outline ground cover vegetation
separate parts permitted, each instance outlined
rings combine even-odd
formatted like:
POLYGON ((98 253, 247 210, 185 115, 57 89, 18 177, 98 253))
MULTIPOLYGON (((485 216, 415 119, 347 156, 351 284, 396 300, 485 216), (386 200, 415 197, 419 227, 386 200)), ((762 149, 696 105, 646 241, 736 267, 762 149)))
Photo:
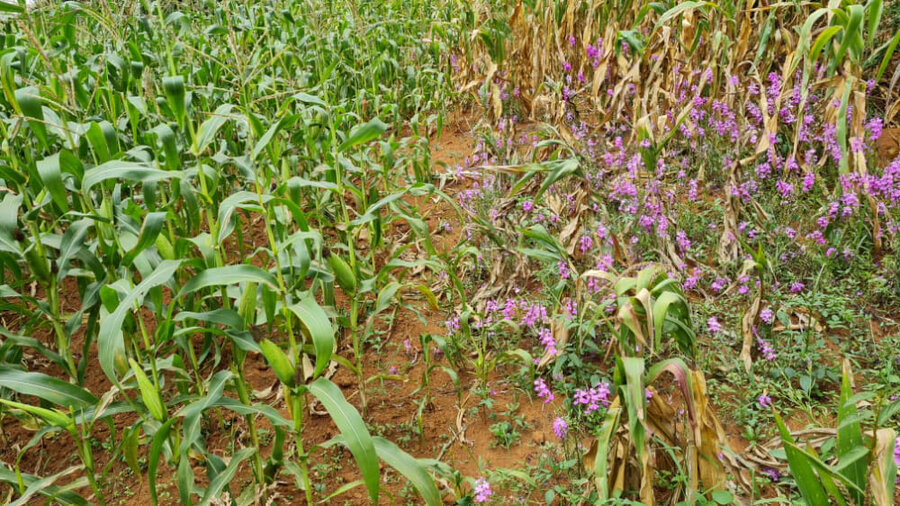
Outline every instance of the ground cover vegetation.
POLYGON ((763 0, 637 2, 630 0, 351 1, 107 0, 0 4, 0 492, 10 504, 841 504, 894 504, 900 454, 900 290, 900 8, 885 1, 776 2, 763 0))

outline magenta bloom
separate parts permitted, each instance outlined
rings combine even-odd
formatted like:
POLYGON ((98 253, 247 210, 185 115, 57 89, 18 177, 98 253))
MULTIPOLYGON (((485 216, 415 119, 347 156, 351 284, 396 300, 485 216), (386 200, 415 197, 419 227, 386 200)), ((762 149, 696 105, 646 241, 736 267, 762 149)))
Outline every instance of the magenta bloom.
POLYGON ((603 382, 592 388, 588 389, 576 389, 573 399, 573 405, 585 405, 585 414, 589 414, 598 409, 600 405, 609 406, 610 384, 603 382))
POLYGON ((533 208, 533 203, 530 201, 524 201, 522 205, 524 211, 526 212, 530 212, 533 208))
MULTIPOLYGON (((895 441, 894 454, 894 459, 895 463, 899 468, 900 466, 900 437, 897 437, 895 441)), ((897 481, 900 482, 900 477, 899 475, 897 481)))
POLYGON ((758 400, 759 404, 763 407, 771 407, 772 405, 772 400, 770 396, 766 395, 761 395, 758 400))
POLYGON ((555 397, 543 378, 538 378, 534 383, 534 389, 536 393, 538 398, 543 398, 545 403, 551 402, 555 397))
POLYGON ((475 482, 474 495, 474 501, 477 503, 484 503, 489 502, 492 495, 492 493, 489 482, 484 478, 480 478, 475 482))
POLYGON ((790 289, 792 293, 797 293, 801 292, 804 288, 805 287, 804 283, 803 283, 799 281, 794 281, 791 285, 790 289))
POLYGON ((565 438, 567 433, 568 427, 567 423, 563 417, 557 417, 553 423, 553 429, 557 437, 561 439, 565 438))
POLYGON ((718 321, 716 317, 710 317, 707 322, 708 330, 712 333, 717 333, 721 331, 722 327, 718 321))
POLYGON ((761 320, 767 324, 771 324, 774 320, 775 316, 773 311, 769 308, 764 308, 759 314, 761 320))

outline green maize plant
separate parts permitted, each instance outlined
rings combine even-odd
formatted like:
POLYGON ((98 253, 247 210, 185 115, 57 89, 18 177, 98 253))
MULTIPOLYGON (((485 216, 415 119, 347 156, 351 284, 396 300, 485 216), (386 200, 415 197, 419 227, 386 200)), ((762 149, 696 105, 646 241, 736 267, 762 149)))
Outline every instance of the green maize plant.
POLYGON ((808 504, 891 504, 897 473, 895 457, 896 430, 883 426, 900 407, 897 402, 886 403, 884 399, 878 399, 871 410, 873 396, 869 393, 854 394, 851 387, 852 369, 846 360, 843 365, 843 373, 837 418, 836 436, 823 443, 818 450, 811 444, 803 444, 794 437, 776 410, 773 411, 789 468, 801 495, 808 504), (864 430, 866 423, 870 428, 864 430))
POLYGON ((151 503, 163 502, 158 482, 161 467, 171 467, 181 504, 208 503, 240 492, 229 485, 242 468, 250 468, 253 484, 245 493, 266 498, 279 476, 295 476, 309 504, 317 500, 309 463, 325 446, 305 440, 304 413, 313 402, 323 405, 342 434, 330 444, 341 443, 355 456, 371 501, 382 493, 380 459, 408 478, 429 505, 441 501, 428 467, 385 439, 371 436, 360 414, 329 378, 337 365, 358 374, 362 412, 366 411, 364 352, 377 318, 395 313, 405 289, 438 304, 427 284, 402 278, 409 268, 441 269, 432 259, 407 262, 392 247, 394 222, 409 223, 427 256, 437 253, 411 199, 440 193, 431 183, 428 137, 440 131, 449 89, 442 66, 443 48, 458 36, 442 13, 393 1, 345 9, 329 2, 255 3, 139 1, 113 5, 64 4, 25 11, 4 3, 3 38, 0 47, 2 159, 0 163, 0 263, 3 310, 15 315, 15 328, 3 328, 3 416, 32 420, 43 428, 23 453, 46 436, 61 431, 75 440, 81 464, 66 471, 84 476, 64 486, 5 466, 3 481, 12 485, 21 504, 38 493, 71 503, 103 502, 106 472, 115 458, 125 459, 134 473, 148 475, 151 503), (96 424, 129 414, 135 417, 105 468, 96 465, 89 440, 96 424), (263 359, 281 384, 287 415, 258 399, 247 368, 263 359), (225 460, 209 450, 209 431, 228 431, 236 419, 246 428, 243 447, 225 460), (30 371, 26 357, 36 353, 50 362, 65 380, 30 371), (93 370, 100 370, 111 389, 102 402, 85 385, 93 370), (263 454, 262 433, 275 433, 275 447, 263 454), (343 329, 348 329, 353 358, 343 357, 343 329), (41 408, 23 402, 29 394, 43 399, 41 408), (202 483, 194 473, 198 464, 208 470, 202 483), (89 485, 92 499, 75 495, 89 485), (32 335, 53 335, 52 344, 32 335), (410 123, 412 136, 399 134, 410 123))

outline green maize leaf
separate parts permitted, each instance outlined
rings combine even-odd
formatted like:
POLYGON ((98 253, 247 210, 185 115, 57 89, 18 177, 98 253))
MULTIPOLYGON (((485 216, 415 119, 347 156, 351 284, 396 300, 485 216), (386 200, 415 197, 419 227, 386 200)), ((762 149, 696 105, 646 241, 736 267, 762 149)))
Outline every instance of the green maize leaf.
POLYGON ((177 487, 182 506, 193 506, 191 496, 194 490, 195 478, 188 454, 180 454, 178 463, 175 474, 177 487))
POLYGON ((75 433, 75 425, 73 420, 66 414, 58 410, 52 409, 48 409, 8 400, 4 399, 0 399, 0 403, 2 403, 26 412, 36 417, 40 418, 50 425, 61 428, 74 435, 75 433))
POLYGON ((293 422, 282 417, 279 412, 270 406, 263 404, 250 406, 242 404, 237 400, 226 397, 222 397, 212 405, 215 407, 222 407, 242 415, 256 415, 266 417, 273 425, 285 428, 289 430, 293 430, 293 422))
POLYGON ((653 311, 653 320, 655 333, 656 349, 660 349, 662 334, 663 336, 663 325, 670 306, 673 304, 684 304, 684 299, 674 292, 663 292, 657 299, 653 301, 652 307, 653 311))
POLYGON ((146 215, 140 231, 139 239, 137 243, 122 259, 123 266, 130 266, 136 257, 147 248, 155 243, 157 238, 161 232, 167 216, 167 212, 151 212, 146 215))
POLYGON ((220 230, 218 236, 219 245, 224 243, 225 239, 231 234, 234 228, 234 223, 233 216, 236 210, 249 202, 253 209, 260 209, 260 203, 265 204, 274 198, 270 195, 263 195, 261 196, 256 193, 247 191, 240 191, 228 196, 219 205, 217 220, 220 230))
POLYGON ((883 426, 895 415, 900 412, 900 400, 898 400, 889 405, 883 409, 879 412, 878 417, 876 424, 879 427, 883 426))
POLYGON ((15 99, 22 113, 28 120, 29 125, 45 150, 49 147, 46 127, 44 123, 43 105, 43 101, 37 88, 33 87, 28 87, 15 90, 15 99))
POLYGON ((820 33, 812 47, 809 56, 809 61, 813 62, 817 61, 819 54, 822 50, 831 40, 834 36, 842 31, 842 27, 838 26, 830 26, 820 33))
POLYGON ((175 134, 171 128, 166 124, 161 124, 151 130, 150 133, 155 134, 165 153, 165 157, 166 167, 171 170, 176 170, 180 163, 179 153, 177 147, 175 134))
POLYGON ((317 377, 323 372, 330 362, 333 351, 336 346, 333 329, 327 315, 312 296, 308 294, 299 302, 289 307, 290 311, 294 313, 302 324, 307 334, 311 339, 316 352, 316 362, 313 377, 317 377))
POLYGON ((80 387, 38 372, 27 372, 11 369, 0 369, 0 386, 7 388, 23 395, 32 395, 66 408, 80 409, 97 403, 98 399, 86 390, 80 387))
POLYGON ((69 207, 67 193, 62 180, 62 172, 60 160, 60 153, 56 153, 36 163, 38 173, 45 188, 49 191, 52 198, 57 207, 64 213, 69 211, 69 207))
MULTIPOLYGON (((860 461, 850 457, 855 455, 855 451, 861 448, 867 450, 863 444, 862 433, 855 403, 850 401, 853 394, 849 384, 851 373, 849 363, 845 361, 843 367, 843 373, 837 419, 838 426, 837 433, 837 451, 840 468, 847 468, 843 473, 855 483, 857 487, 864 490, 866 486, 866 470, 869 464, 864 461, 860 461)), ((857 503, 863 503, 862 494, 854 493, 854 498, 857 503)))
POLYGON ((659 19, 655 25, 654 31, 673 18, 678 16, 686 11, 709 6, 710 7, 717 8, 716 4, 709 2, 685 1, 666 11, 659 19))
POLYGON ((550 169, 550 173, 546 176, 542 185, 534 197, 535 202, 540 200, 542 195, 555 183, 570 176, 579 174, 581 167, 579 160, 574 158, 560 160, 554 161, 547 164, 550 169))
POLYGON ((116 373, 117 369, 123 373, 127 367, 124 341, 121 328, 127 314, 133 310, 135 304, 141 302, 150 289, 168 282, 181 264, 181 260, 164 260, 156 268, 153 273, 143 279, 119 304, 113 312, 101 320, 98 336, 99 361, 102 369, 107 376, 114 384, 118 384, 116 373))
POLYGON ((176 415, 184 418, 182 430, 183 438, 181 442, 180 452, 183 456, 190 451, 193 445, 202 450, 203 446, 201 439, 201 424, 202 414, 222 398, 226 384, 234 375, 229 371, 220 371, 212 377, 206 394, 203 398, 196 400, 178 411, 176 415))
POLYGON ((203 312, 195 312, 181 311, 173 317, 173 321, 178 322, 190 319, 211 323, 223 325, 227 327, 239 330, 244 329, 243 320, 239 314, 233 309, 220 308, 211 311, 203 312))
POLYGON ((149 487, 151 498, 151 505, 158 506, 158 497, 156 487, 157 470, 162 452, 164 446, 168 440, 172 425, 179 419, 171 418, 158 428, 153 436, 147 460, 148 464, 148 475, 149 487))
POLYGON ((374 437, 373 440, 377 454, 381 459, 408 479, 418 491, 425 503, 430 506, 442 504, 441 496, 434 482, 425 465, 399 448, 397 445, 382 437, 374 437))
POLYGON ((622 362, 627 383, 623 387, 623 400, 628 413, 629 432, 637 453, 638 461, 642 461, 642 455, 646 450, 645 446, 644 405, 646 396, 642 380, 645 364, 643 358, 629 357, 623 357, 622 362))
POLYGON ((380 472, 377 454, 373 440, 360 415, 356 409, 346 401, 339 388, 327 379, 319 378, 308 386, 309 390, 322 404, 326 409, 343 436, 346 444, 356 460, 373 503, 377 505, 380 489, 380 472))
POLYGON ((258 451, 255 447, 241 449, 233 454, 226 468, 212 479, 210 484, 207 488, 199 504, 204 505, 208 505, 215 499, 219 497, 224 489, 234 478, 239 468, 240 464, 252 456, 258 451))
POLYGON ((103 130, 99 123, 93 122, 85 134, 95 155, 101 164, 110 160, 113 152, 108 143, 103 130))
POLYGON ((253 159, 258 158, 262 151, 266 149, 274 137, 284 128, 289 128, 298 121, 302 116, 298 114, 294 114, 283 117, 266 131, 255 144, 251 155, 253 159))
POLYGON ((377 314, 391 306, 398 291, 403 286, 399 283, 395 282, 390 282, 380 291, 377 297, 375 310, 373 314, 377 314))
POLYGON ((883 0, 871 0, 865 8, 867 12, 868 19, 867 36, 866 45, 871 46, 878 31, 883 12, 883 0))
POLYGON ((141 425, 139 424, 127 430, 123 437, 122 448, 123 456, 130 469, 136 476, 141 474, 141 471, 138 460, 138 454, 139 438, 141 425))
POLYGON ((618 399, 614 399, 606 414, 605 418, 597 438, 597 446, 595 456, 593 463, 593 479, 598 491, 600 500, 605 500, 610 498, 610 493, 608 475, 608 459, 612 437, 619 426, 619 421, 622 409, 618 399))
MULTIPOLYGON (((828 494, 835 502, 839 506, 846 506, 847 503, 843 494, 838 488, 833 478, 834 473, 827 469, 821 469, 818 474, 822 484, 828 494)), ((814 448, 809 444, 804 452, 811 456, 811 462, 816 462, 819 458, 814 448)), ((804 451, 798 447, 798 451, 804 451)))
POLYGON ((828 504, 826 493, 810 462, 811 456, 797 448, 791 435, 781 418, 773 408, 773 414, 776 421, 792 475, 796 482, 802 496, 808 504, 828 504))
POLYGON ((299 92, 291 97, 303 103, 308 104, 318 105, 322 107, 327 107, 327 103, 320 98, 303 92, 299 92))
POLYGON ((33 498, 37 495, 41 495, 54 504, 71 505, 85 505, 89 504, 85 499, 72 491, 88 485, 87 478, 80 478, 63 486, 59 486, 52 484, 62 477, 82 470, 84 466, 73 466, 53 475, 41 478, 33 475, 22 473, 17 474, 0 463, 0 481, 7 483, 10 487, 18 488, 20 476, 21 482, 27 487, 23 494, 14 502, 9 503, 9 506, 22 506, 33 502, 33 498))
POLYGON ((123 180, 131 182, 150 183, 168 179, 180 179, 184 174, 179 171, 168 171, 156 169, 141 163, 114 160, 103 164, 86 171, 82 183, 82 191, 87 194, 95 185, 110 179, 123 180))
POLYGON ((841 63, 847 50, 851 48, 851 44, 856 40, 861 40, 861 32, 863 24, 864 8, 862 5, 851 5, 848 7, 849 15, 849 19, 844 27, 842 41, 835 55, 835 58, 832 63, 833 68, 841 63))
POLYGON ((140 365, 133 359, 129 359, 129 363, 137 381, 143 402, 152 416, 161 422, 166 420, 167 413, 159 392, 146 375, 140 365))
POLYGON ((900 42, 900 31, 898 31, 888 43, 887 48, 883 57, 882 62, 875 77, 876 82, 880 81, 884 73, 891 61, 892 56, 900 42))
POLYGON ((186 103, 186 99, 184 77, 180 76, 165 77, 162 82, 165 94, 167 98, 169 106, 175 116, 177 122, 182 125, 185 117, 186 103))
POLYGON ((192 152, 196 155, 203 153, 209 145, 215 138, 216 135, 223 125, 230 119, 233 119, 229 115, 234 106, 231 104, 223 104, 218 107, 209 119, 202 123, 198 131, 196 141, 196 145, 192 152))
POLYGON ((292 388, 296 383, 296 368, 293 363, 277 344, 267 339, 259 343, 260 350, 268 363, 280 381, 285 385, 292 388))
POLYGON ((92 221, 88 219, 82 219, 73 223, 68 227, 61 240, 59 255, 57 262, 58 271, 57 278, 58 282, 62 282, 68 272, 68 263, 72 259, 84 248, 84 239, 90 226, 92 225, 92 221))
POLYGON ((364 124, 358 125, 352 129, 347 139, 342 143, 338 149, 341 152, 345 152, 352 148, 370 141, 376 138, 384 132, 388 126, 379 119, 375 118, 364 124))
POLYGON ((0 12, 17 13, 21 13, 25 12, 25 8, 23 4, 8 2, 2 1, 4 2, 0 2, 0 12))
POLYGON ((841 150, 840 170, 841 174, 846 174, 849 170, 849 155, 847 145, 847 131, 848 109, 852 80, 852 76, 844 84, 844 88, 841 102, 837 117, 836 132, 837 141, 841 150))
MULTIPOLYGON (((833 479, 837 479, 852 492, 864 493, 864 490, 860 489, 845 475, 835 470, 836 468, 828 465, 820 459, 813 448, 809 446, 804 450, 795 443, 786 443, 785 448, 790 447, 804 455, 808 462, 818 473, 818 477, 827 491, 833 491, 838 489, 833 486, 833 479)), ((855 454, 853 459, 849 461, 851 463, 862 456, 855 454)))
MULTIPOLYGON (((345 484, 340 487, 326 497, 323 501, 323 503, 329 503, 335 498, 357 487, 364 485, 364 481, 360 479, 345 484)), ((298 471, 298 473, 303 471, 298 471)))
POLYGON ((241 264, 214 268, 205 270, 192 278, 185 284, 179 292, 177 298, 181 297, 210 286, 221 286, 247 282, 256 282, 265 284, 273 288, 277 287, 277 281, 272 274, 253 265, 241 264))

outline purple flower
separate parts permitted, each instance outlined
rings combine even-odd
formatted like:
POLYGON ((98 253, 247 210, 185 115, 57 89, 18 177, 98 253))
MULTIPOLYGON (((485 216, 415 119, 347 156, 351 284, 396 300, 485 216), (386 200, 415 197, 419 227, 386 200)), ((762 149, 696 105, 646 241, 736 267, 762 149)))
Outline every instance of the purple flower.
POLYGON ((758 337, 758 348, 762 356, 768 361, 772 361, 777 358, 777 354, 772 346, 768 342, 763 339, 758 337))
POLYGON ((728 280, 723 278, 717 278, 710 286, 712 290, 716 293, 720 292, 724 289, 728 282, 728 280))
POLYGON ((545 380, 542 378, 538 378, 534 383, 534 389, 536 393, 538 398, 543 398, 545 403, 551 402, 555 397, 546 384, 545 380))
POLYGON ((569 279, 570 271, 568 265, 564 260, 560 260, 557 265, 558 267, 559 274, 562 279, 569 279))
POLYGON ((530 212, 533 208, 533 203, 530 201, 524 201, 522 205, 524 211, 526 212, 530 212))
POLYGON ((649 388, 645 388, 645 395, 647 400, 651 400, 654 396, 654 394, 649 388))
POLYGON ((590 235, 583 235, 580 239, 580 249, 581 253, 584 253, 591 249, 593 245, 593 241, 590 235))
POLYGON ((539 332, 539 337, 541 342, 545 348, 545 353, 552 355, 557 355, 560 353, 556 347, 556 342, 549 328, 542 328, 539 332))
POLYGON ((585 414, 589 414, 598 409, 601 404, 608 407, 609 403, 610 386, 609 383, 602 382, 590 389, 576 389, 573 399, 573 405, 585 405, 585 414))
POLYGON ((446 321, 445 324, 448 331, 448 335, 453 335, 453 333, 460 330, 460 325, 458 317, 454 316, 446 321))
POLYGON ((492 495, 492 493, 489 482, 483 477, 476 480, 474 490, 474 501, 477 503, 485 503, 489 501, 492 495))
POLYGON ((804 283, 803 283, 799 281, 794 281, 791 285, 790 289, 792 293, 797 293, 801 292, 804 288, 805 287, 804 283))
POLYGON ((772 405, 772 400, 770 396, 764 394, 759 397, 758 401, 760 405, 761 406, 765 408, 767 407, 771 407, 772 405))
POLYGON ((761 320, 767 324, 771 324, 774 320, 775 316, 771 308, 766 307, 759 314, 761 320))
POLYGON ((567 423, 563 417, 557 417, 553 423, 553 429, 557 437, 561 439, 565 438, 567 433, 568 427, 567 423))
MULTIPOLYGON (((894 452, 894 460, 896 465, 900 468, 900 437, 897 437, 895 441, 894 452)), ((898 476, 896 482, 900 484, 900 476, 898 476)))
POLYGON ((720 332, 722 328, 716 317, 710 317, 707 322, 709 332, 714 334, 720 332))
POLYGON ((775 469, 769 468, 767 468, 762 471, 762 473, 769 477, 771 481, 775 482, 779 481, 781 476, 779 471, 775 469))

